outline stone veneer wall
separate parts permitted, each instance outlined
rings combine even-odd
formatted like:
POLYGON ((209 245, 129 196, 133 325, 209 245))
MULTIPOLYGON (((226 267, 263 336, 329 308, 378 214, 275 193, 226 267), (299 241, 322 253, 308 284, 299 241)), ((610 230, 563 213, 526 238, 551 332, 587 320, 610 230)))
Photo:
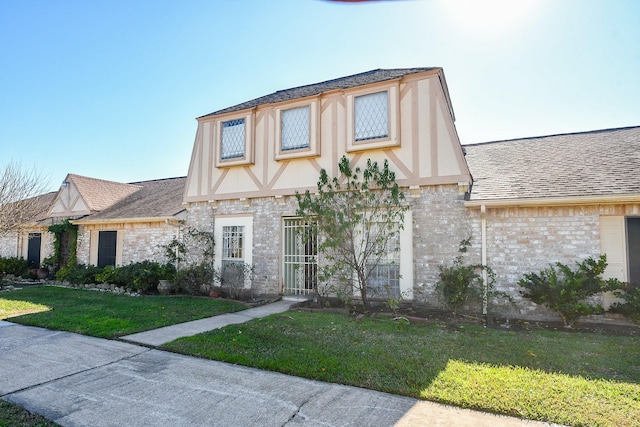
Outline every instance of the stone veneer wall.
MULTIPOLYGON (((557 319, 556 315, 543 307, 537 306, 519 295, 520 288, 517 283, 525 273, 541 271, 551 263, 560 262, 571 266, 589 257, 597 258, 600 254, 600 215, 640 215, 640 205, 596 205, 588 206, 488 208, 486 213, 487 229, 487 264, 496 273, 496 288, 511 295, 517 302, 516 314, 521 317, 535 319, 557 319)), ((473 210, 474 223, 480 224, 480 214, 478 210, 473 210)), ((473 234, 480 238, 480 229, 473 234)))
POLYGON ((83 225, 79 226, 77 248, 77 260, 79 264, 89 264, 90 254, 90 236, 91 230, 116 230, 120 236, 122 233, 122 251, 121 258, 124 265, 136 262, 147 260, 162 262, 166 262, 163 246, 168 244, 178 232, 178 227, 161 222, 153 223, 126 223, 122 224, 89 226, 83 225))
POLYGON ((42 240, 41 245, 41 261, 53 254, 54 246, 53 247, 54 235, 43 229, 25 230, 20 240, 17 232, 12 232, 0 237, 0 257, 13 257, 26 258, 28 233, 31 232, 37 232, 41 233, 42 240))
POLYGON ((165 223, 137 223, 135 224, 125 224, 123 231, 123 241, 122 256, 123 264, 125 264, 147 260, 157 261, 163 263, 167 261, 164 251, 164 246, 169 244, 178 233, 178 228, 165 223))
MULTIPOLYGON (((473 246, 470 250, 467 259, 473 263, 479 262, 479 224, 476 228, 472 223, 472 214, 464 205, 464 197, 459 194, 457 185, 423 187, 415 197, 406 192, 407 202, 412 207, 413 223, 404 225, 413 229, 414 294, 414 299, 436 305, 433 294, 435 285, 438 279, 438 265, 443 263, 451 264, 458 253, 459 244, 464 238, 472 237, 473 246)), ((247 201, 236 200, 218 201, 213 207, 207 203, 194 203, 188 208, 187 225, 197 228, 204 224, 209 224, 212 214, 217 216, 238 215, 253 215, 253 263, 255 267, 253 290, 256 294, 277 294, 282 292, 281 263, 282 217, 294 216, 298 205, 294 196, 285 196, 279 199, 271 197, 251 199, 247 201)))
POLYGON ((464 205, 464 196, 458 193, 458 185, 440 185, 421 188, 419 197, 406 196, 412 205, 413 225, 414 289, 414 299, 433 306, 440 305, 435 292, 435 286, 439 279, 439 265, 451 265, 456 257, 462 240, 471 238, 471 244, 465 257, 465 261, 471 264, 480 263, 480 227, 472 219, 472 213, 464 205))
POLYGON ((16 232, 10 232, 1 236, 0 237, 0 257, 6 258, 15 257, 19 255, 17 252, 18 250, 18 237, 16 232))

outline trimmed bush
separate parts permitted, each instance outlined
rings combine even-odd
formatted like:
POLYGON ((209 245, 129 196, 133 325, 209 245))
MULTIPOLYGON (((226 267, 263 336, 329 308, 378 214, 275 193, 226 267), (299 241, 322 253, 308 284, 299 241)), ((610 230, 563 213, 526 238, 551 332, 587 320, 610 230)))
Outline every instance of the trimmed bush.
POLYGON ((11 274, 17 276, 23 276, 27 274, 28 270, 28 262, 21 258, 14 257, 4 258, 0 257, 0 274, 11 274))
POLYGON ((614 292, 615 296, 624 300, 624 303, 617 302, 612 305, 610 309, 611 312, 622 314, 631 320, 637 323, 640 323, 640 285, 628 284, 622 289, 614 292))
POLYGON ((576 263, 577 267, 574 271, 568 266, 559 262, 550 265, 539 273, 533 273, 525 274, 518 284, 525 289, 520 291, 521 295, 537 304, 543 304, 560 314, 566 327, 570 327, 577 318, 582 315, 599 314, 605 310, 599 305, 590 303, 587 299, 592 296, 605 291, 620 289, 623 285, 618 279, 603 280, 602 276, 607 266, 606 255, 602 255, 597 261, 590 257, 583 261, 576 263))

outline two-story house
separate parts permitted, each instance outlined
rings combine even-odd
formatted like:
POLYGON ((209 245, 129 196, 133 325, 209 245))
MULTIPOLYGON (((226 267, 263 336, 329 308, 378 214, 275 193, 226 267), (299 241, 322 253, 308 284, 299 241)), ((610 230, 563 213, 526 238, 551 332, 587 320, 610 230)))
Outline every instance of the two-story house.
POLYGON ((214 232, 216 241, 215 263, 218 268, 229 262, 245 262, 255 266, 252 288, 256 294, 305 294, 311 291, 316 261, 315 245, 305 243, 298 232, 305 225, 296 215, 296 192, 315 191, 321 168, 327 170, 330 176, 338 176, 338 160, 346 154, 354 166, 364 166, 367 160, 388 160, 400 186, 406 192, 409 209, 399 239, 400 251, 390 254, 388 275, 385 279, 389 287, 408 300, 423 292, 430 293, 437 278, 437 265, 452 260, 457 254, 459 242, 473 234, 471 212, 463 203, 472 181, 454 125, 454 114, 442 68, 411 68, 406 69, 380 69, 310 85, 280 91, 199 117, 197 131, 184 194, 187 210, 187 222, 193 227, 214 232))

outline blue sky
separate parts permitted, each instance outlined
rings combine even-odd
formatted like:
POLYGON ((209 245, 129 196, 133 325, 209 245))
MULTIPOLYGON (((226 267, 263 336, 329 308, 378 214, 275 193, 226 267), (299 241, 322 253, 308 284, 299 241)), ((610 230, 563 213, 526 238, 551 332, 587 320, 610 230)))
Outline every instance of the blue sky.
POLYGON ((186 175, 196 130, 195 117, 279 90, 379 68, 435 66, 444 67, 462 144, 469 143, 640 125, 640 1, 630 0, 409 0, 349 4, 315 0, 134 0, 1 0, 0 5, 0 167, 12 160, 43 171, 56 191, 67 172, 124 182, 186 175))

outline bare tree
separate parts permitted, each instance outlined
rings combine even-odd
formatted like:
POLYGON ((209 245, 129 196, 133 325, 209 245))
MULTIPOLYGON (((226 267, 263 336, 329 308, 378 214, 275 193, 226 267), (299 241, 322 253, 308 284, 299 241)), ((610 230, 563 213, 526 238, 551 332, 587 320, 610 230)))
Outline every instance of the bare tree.
POLYGON ((48 184, 42 173, 34 168, 30 170, 23 168, 20 163, 10 162, 0 170, 0 235, 14 231, 33 220, 43 211, 42 198, 38 196, 44 195, 48 184))

